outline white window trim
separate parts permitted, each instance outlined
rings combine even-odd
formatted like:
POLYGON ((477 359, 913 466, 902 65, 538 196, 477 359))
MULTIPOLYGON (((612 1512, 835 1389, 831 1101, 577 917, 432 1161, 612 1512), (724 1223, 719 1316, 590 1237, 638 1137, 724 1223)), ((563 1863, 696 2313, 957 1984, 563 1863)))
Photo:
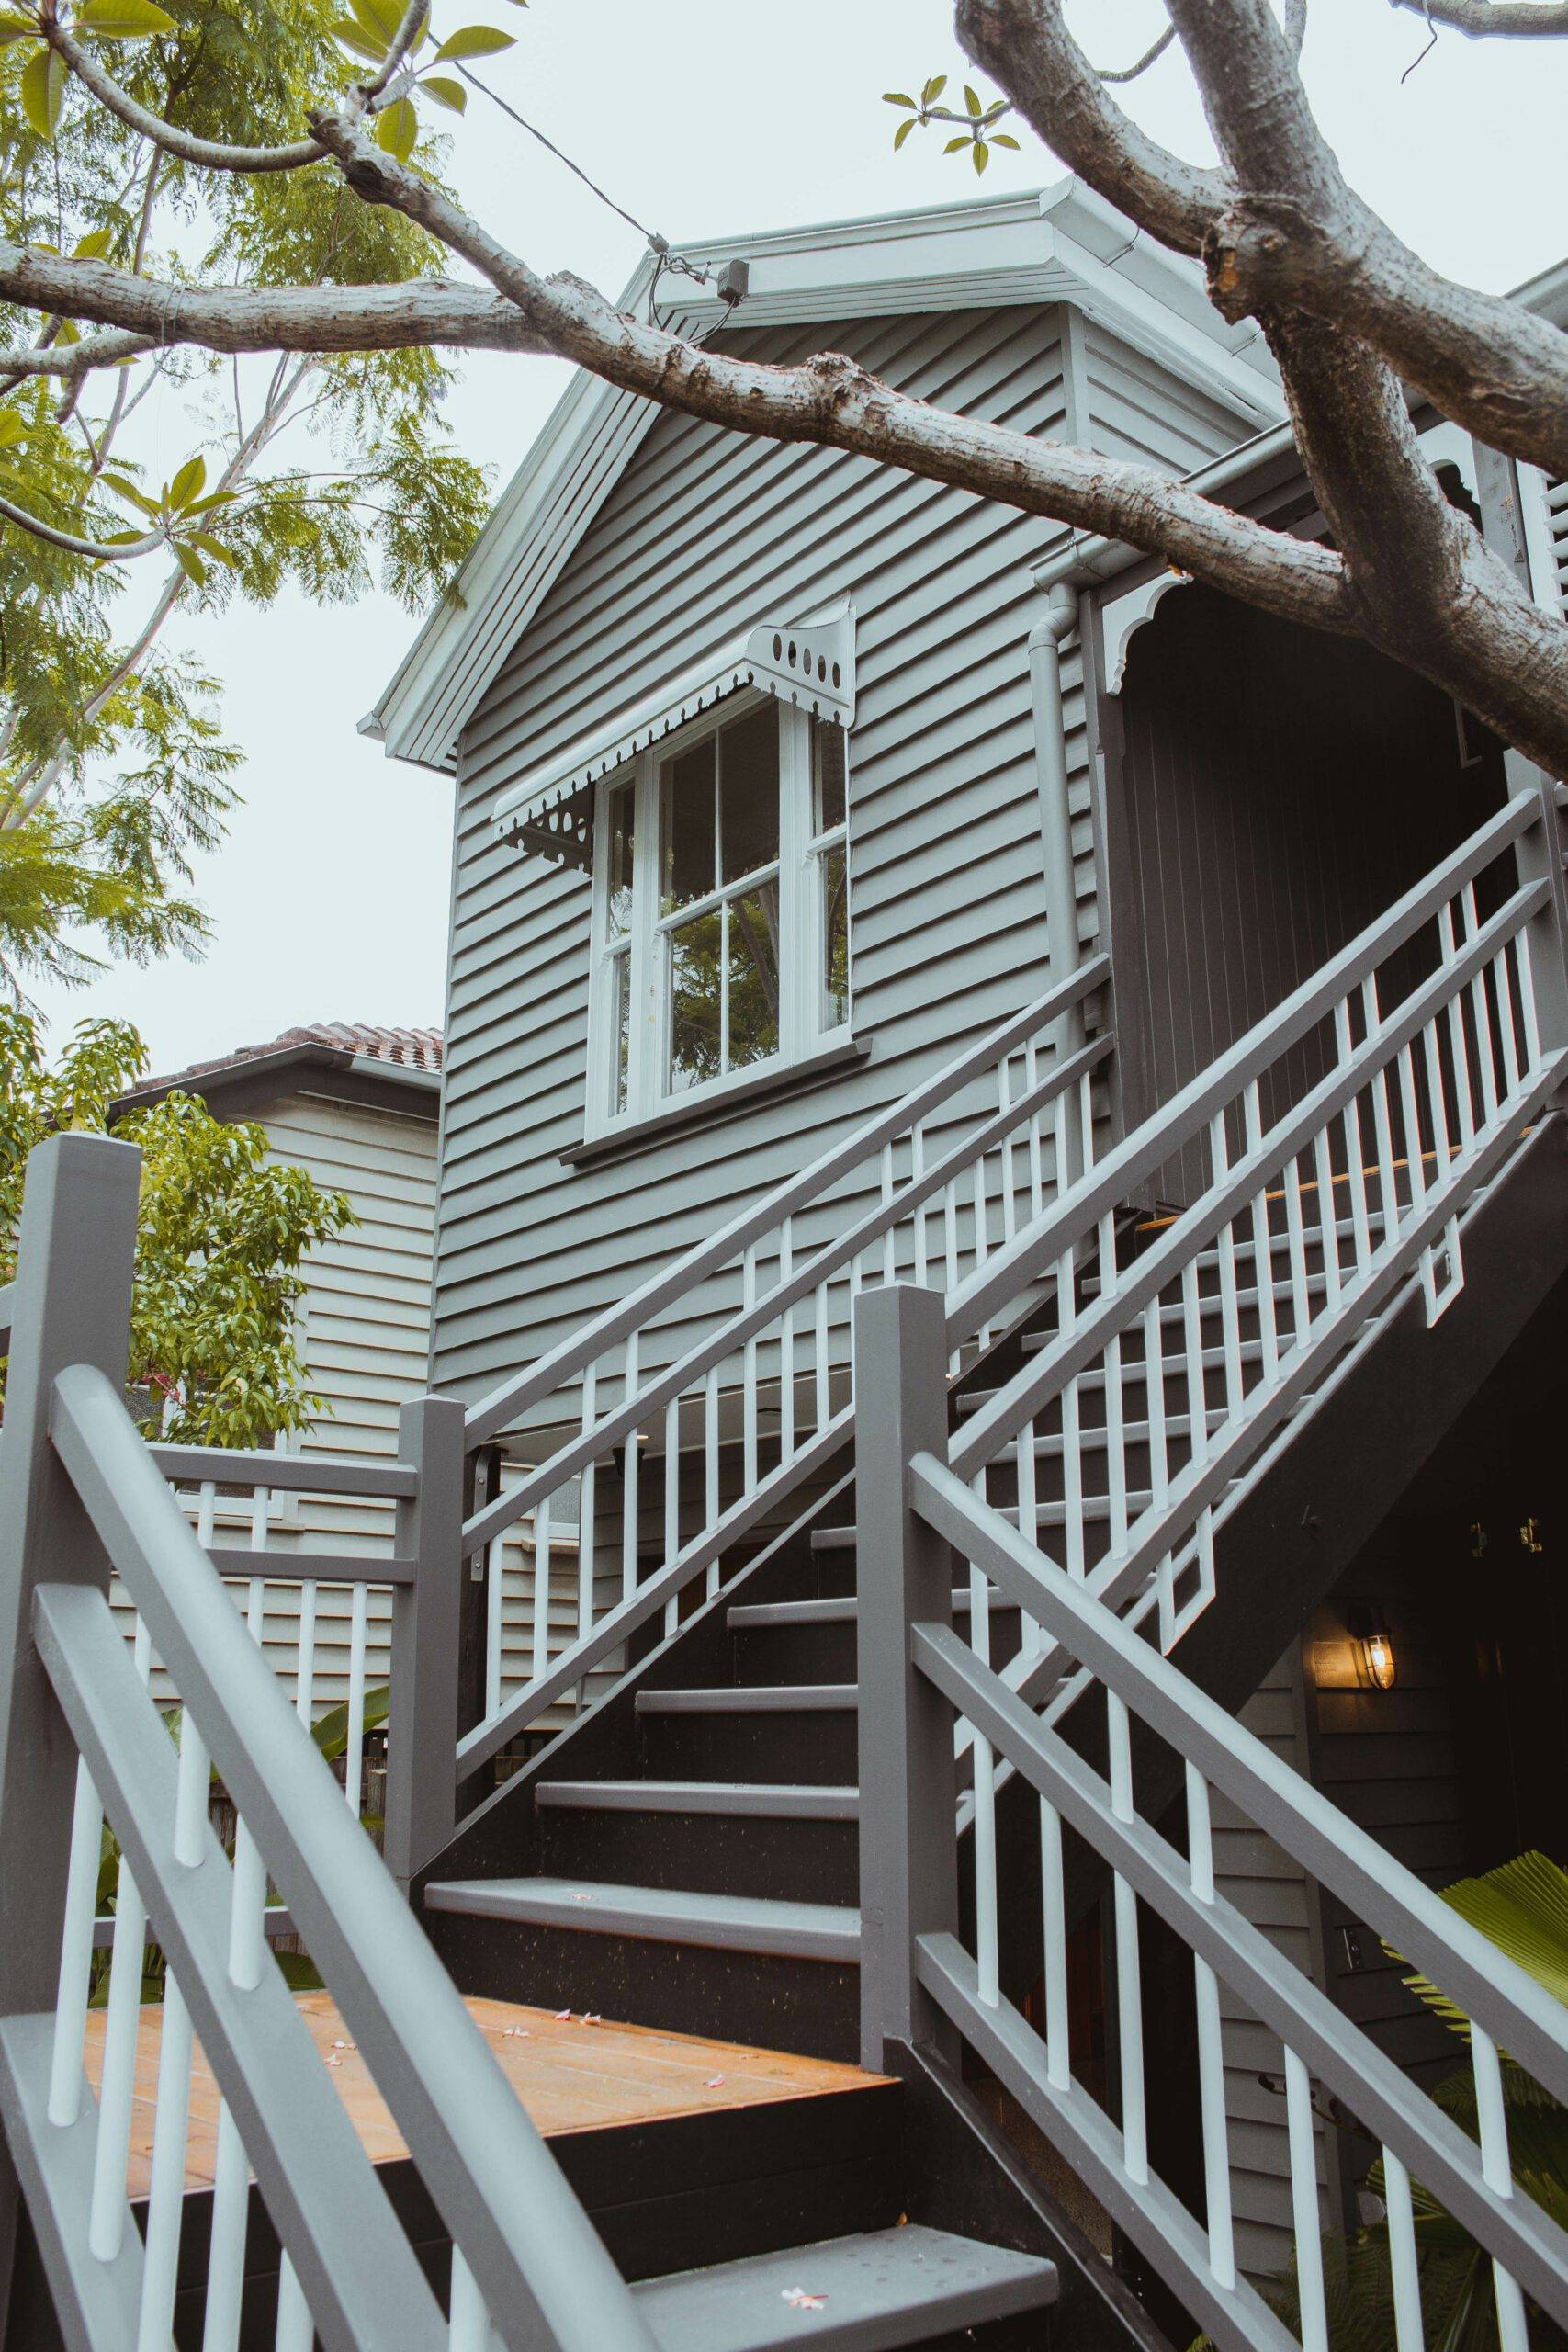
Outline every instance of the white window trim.
POLYGON ((593 834, 586 1138, 594 1141, 620 1136, 688 1108, 696 1108, 852 1042, 852 937, 849 1018, 829 1027, 820 1019, 824 939, 822 893, 814 886, 822 852, 842 841, 849 870, 846 758, 846 824, 815 834, 810 718, 807 710, 757 693, 740 693, 633 756, 595 786, 593 834), (665 1083, 670 1046, 669 923, 660 910, 660 769, 666 762, 759 706, 776 707, 780 725, 780 1047, 777 1055, 728 1070, 694 1086, 671 1092, 665 1083), (610 1109, 618 1041, 614 1014, 614 952, 609 944, 610 799, 629 784, 635 794, 633 876, 629 957, 630 1044, 626 1108, 610 1109))

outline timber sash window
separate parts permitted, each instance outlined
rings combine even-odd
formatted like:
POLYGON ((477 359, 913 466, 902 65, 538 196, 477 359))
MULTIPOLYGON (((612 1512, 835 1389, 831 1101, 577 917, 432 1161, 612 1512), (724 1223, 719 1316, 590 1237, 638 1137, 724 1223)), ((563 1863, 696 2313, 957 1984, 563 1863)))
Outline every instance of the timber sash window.
POLYGON ((850 1012, 845 729, 771 696, 728 697, 716 710, 638 753, 599 786, 594 846, 594 948, 591 1009, 589 1132, 601 1134, 772 1068, 784 1069, 846 1037, 850 1012))

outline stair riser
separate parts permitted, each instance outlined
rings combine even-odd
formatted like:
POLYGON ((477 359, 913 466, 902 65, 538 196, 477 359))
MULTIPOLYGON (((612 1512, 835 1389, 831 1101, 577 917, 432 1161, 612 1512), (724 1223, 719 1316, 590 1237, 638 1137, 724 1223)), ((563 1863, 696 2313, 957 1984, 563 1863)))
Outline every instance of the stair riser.
POLYGON ((644 1776, 661 1779, 854 1785, 858 1773, 856 1716, 852 1708, 827 1711, 647 1715, 640 1719, 644 1776))
MULTIPOLYGON (((810 1681, 853 1682, 857 1674, 857 1626, 852 1620, 823 1626, 781 1626, 749 1629, 736 1635, 737 1678, 743 1684, 773 1686, 810 1681)), ((1001 1666, 1010 1660, 1018 1647, 1020 1622, 1018 1611, 994 1605, 991 1613, 993 1663, 1001 1666)), ((967 1630, 968 1618, 960 1612, 956 1620, 961 1631, 967 1630)))
POLYGON ((858 1903, 858 1833, 856 1821, 821 1821, 737 1815, 658 1815, 547 1808, 541 1810, 542 1870, 556 1875, 706 1893, 852 1905, 858 1903))
POLYGON ((466 1993, 558 2009, 565 2007, 670 2030, 853 2062, 858 2055, 859 1970, 851 1965, 434 1912, 424 1915, 435 1946, 466 1993))

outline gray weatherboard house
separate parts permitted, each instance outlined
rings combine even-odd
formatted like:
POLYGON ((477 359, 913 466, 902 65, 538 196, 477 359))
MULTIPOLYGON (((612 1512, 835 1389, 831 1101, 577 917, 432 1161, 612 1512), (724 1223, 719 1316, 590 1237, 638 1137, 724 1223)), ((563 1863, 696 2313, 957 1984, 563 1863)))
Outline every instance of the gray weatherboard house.
MULTIPOLYGON (((1118 549, 840 453, 743 441, 579 379, 525 460, 448 604, 427 625, 369 722, 393 754, 456 774, 457 822, 434 1348, 436 1385, 472 1399, 520 1370, 1097 951, 1112 960, 1096 1015, 1116 1040, 1094 1083, 1101 1146, 1131 1133, 1472 833, 1517 786, 1502 755, 1440 695, 1373 654, 1261 617, 1118 549)), ((1534 1436, 1562 1402, 1561 1351, 1541 1393, 1540 1332, 1562 1328, 1557 1294, 1507 1354, 1499 1333, 1466 1354, 1473 1394, 1401 1411, 1398 1444, 1372 1425, 1330 1477, 1348 1490, 1332 1558, 1267 1561, 1280 1637, 1215 1667, 1242 1719, 1434 1884, 1537 1845, 1568 1860, 1554 1757, 1567 1725, 1562 1603, 1517 1524, 1553 1514, 1534 1436), (1398 1682, 1386 1695, 1359 1680, 1348 1626, 1371 1605, 1393 1630, 1398 1682), (1511 1661, 1504 1690, 1474 1685, 1487 1645, 1511 1661), (1473 1526, 1490 1545, 1484 1592, 1476 1590, 1473 1526)), ((1213 312, 1199 279, 1071 180, 1047 191, 704 247, 748 262, 750 287, 723 347, 781 362, 830 347, 944 407, 1168 468, 1286 528, 1320 532, 1260 337, 1213 312)), ((1216 1823, 1216 1870, 1234 1900, 1404 2064, 1432 2066, 1447 2053, 1368 1933, 1240 1821, 1216 1823)), ((1238 2247, 1260 2276, 1288 2260, 1292 2208, 1277 2046, 1238 2009, 1224 2021, 1238 2247)), ((1553 598, 1568 555, 1568 491, 1517 473, 1435 416, 1423 438, 1451 487, 1553 598)), ((631 1880, 646 1838, 672 1885, 700 1826, 643 1819, 604 1848, 575 1840, 591 1876, 631 1880)), ((1201 1150, 1190 1143, 1128 1196, 1153 1216, 1201 1186, 1201 1150)), ((489 1983, 553 1962, 476 1928, 470 1964, 489 1983)), ((1318 2131, 1326 2212, 1368 2156, 1318 2131)), ((710 1324, 718 1303, 699 1290, 659 1333, 663 1359, 710 1324)), ((659 2014, 684 2025, 704 2015, 674 1981, 659 2014)), ((832 1296, 840 1381, 848 1299, 832 1296)))
MULTIPOLYGON (((833 452, 735 438, 577 377, 367 723, 394 754, 455 778, 456 839, 436 1204, 432 1394, 401 1402, 396 1458, 305 1461, 143 1445, 119 1402, 136 1172, 124 1148, 63 1136, 34 1155, 16 1282, 0 1470, 0 1892, 27 1883, 24 1929, 0 1943, 0 2306, 19 2206, 7 2344, 342 2346, 614 2352, 937 2348, 1330 2352, 1322 2238, 1362 2231, 1393 2352, 1420 2352, 1453 2314, 1455 2242, 1500 2352, 1540 2352, 1568 2326, 1568 2235, 1516 2167, 1519 2102, 1568 2097, 1568 2013, 1433 1891, 1529 1852, 1568 1862, 1561 1760, 1568 1717, 1560 1468, 1568 1243, 1568 791, 1370 649, 1277 624, 1121 548, 833 452), (169 1493, 197 1482, 262 1506, 278 1482, 392 1506, 391 1552, 291 1557, 297 1578, 385 1593, 390 1685, 382 1864, 218 1578, 262 1580, 254 1555, 213 1559, 169 1493), (141 1965, 143 1900, 186 2007, 163 2007, 149 2182, 123 2192, 139 2071, 134 1994, 88 2011, 94 1939, 141 1965), (384 2096, 405 2153, 370 2165, 263 1941, 288 1928, 321 1971, 341 2041, 384 2096), (182 2186, 188 2016, 227 2101, 210 2188, 182 2186), (528 2052, 588 2103, 557 2137, 513 2093, 528 2052), (129 1857, 114 1919, 96 1917, 99 1799, 129 1857), (152 1655, 191 1713, 176 1760, 136 1672, 152 1655), (231 1867, 200 1815, 209 1753, 243 1826, 231 1867), (641 2075, 642 2107, 594 2120, 614 2061, 641 2075), (1462 2041, 1402 1984, 1416 1969, 1471 2020, 1462 2041), (112 1566, 143 1632, 131 1656, 108 1614, 112 1566), (1295 2261, 1300 2312, 1282 2319, 1258 2290, 1295 2261), (1473 2132, 1438 2104, 1470 2071, 1473 2132)), ((1199 278, 1071 180, 1049 190, 691 248, 746 272, 736 311, 683 285, 686 322, 761 359, 837 349, 942 406, 1154 463, 1285 531, 1324 535, 1260 339, 1218 320, 1199 278)), ((1568 493, 1418 408, 1413 421, 1447 492, 1553 607, 1568 577, 1568 493)), ((1568 325, 1568 266, 1522 298, 1568 325)), ((364 1740, 363 1657, 344 1736, 364 1740)))

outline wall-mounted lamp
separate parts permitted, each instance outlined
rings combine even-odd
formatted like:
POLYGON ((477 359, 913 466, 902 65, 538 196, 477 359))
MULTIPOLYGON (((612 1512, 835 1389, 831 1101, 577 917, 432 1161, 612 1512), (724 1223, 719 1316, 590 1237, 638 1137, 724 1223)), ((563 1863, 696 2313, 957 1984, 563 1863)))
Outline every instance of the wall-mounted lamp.
POLYGON ((1391 1636, 1382 1612, 1371 1604, 1356 1604, 1348 1611, 1348 1627, 1354 1647, 1359 1675, 1365 1684, 1380 1690, 1391 1690, 1396 1679, 1396 1666, 1391 1636))

